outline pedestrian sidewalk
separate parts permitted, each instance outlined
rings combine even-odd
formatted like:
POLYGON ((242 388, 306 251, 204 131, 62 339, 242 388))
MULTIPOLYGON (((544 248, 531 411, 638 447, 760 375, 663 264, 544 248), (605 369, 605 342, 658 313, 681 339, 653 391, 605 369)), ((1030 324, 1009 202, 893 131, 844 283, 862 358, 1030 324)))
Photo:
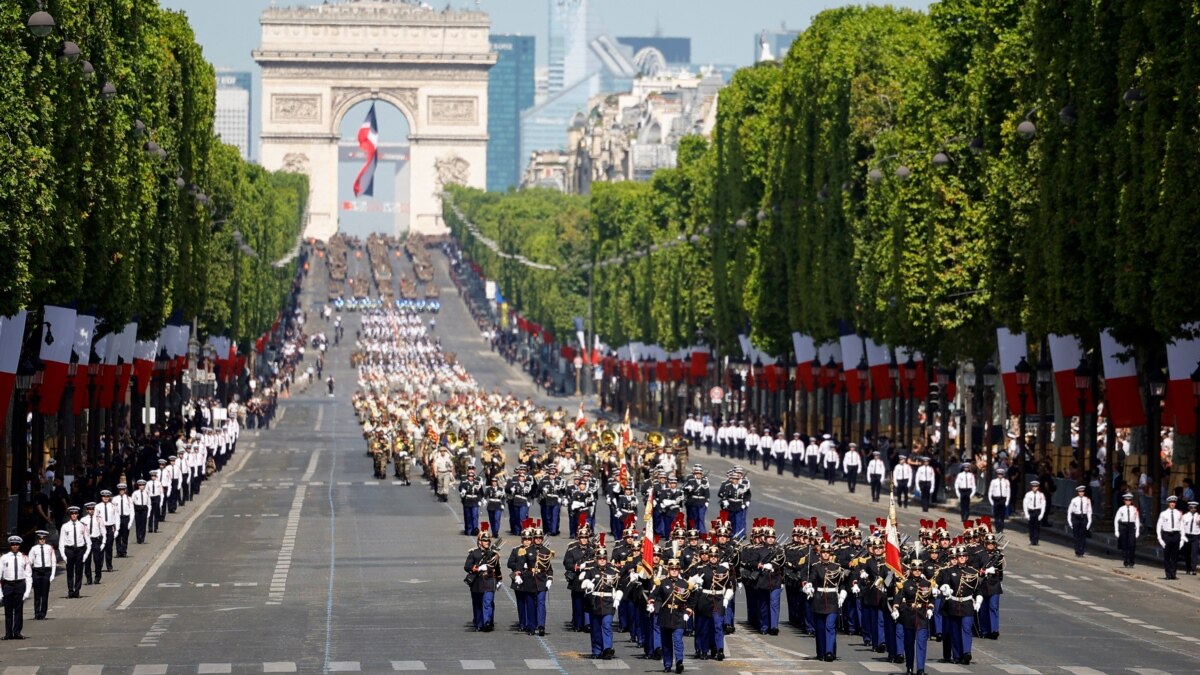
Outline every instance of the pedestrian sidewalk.
MULTIPOLYGON (((127 558, 113 558, 114 572, 103 572, 101 585, 81 585, 81 599, 66 599, 66 568, 61 561, 50 589, 48 613, 52 617, 69 613, 72 617, 101 615, 115 608, 125 609, 120 603, 135 589, 139 590, 148 582, 154 571, 171 553, 177 544, 221 491, 222 486, 242 469, 253 450, 239 447, 238 458, 223 471, 205 482, 202 487, 200 496, 184 505, 161 524, 158 533, 147 533, 145 545, 137 545, 132 526, 127 558)), ((258 434, 253 432, 242 432, 238 446, 258 434)))

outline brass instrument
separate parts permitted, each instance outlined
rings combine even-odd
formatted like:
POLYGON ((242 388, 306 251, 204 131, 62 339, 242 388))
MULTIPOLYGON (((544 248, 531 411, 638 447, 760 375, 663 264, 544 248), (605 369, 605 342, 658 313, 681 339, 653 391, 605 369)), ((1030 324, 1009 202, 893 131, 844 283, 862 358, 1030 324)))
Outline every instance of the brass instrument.
POLYGON ((647 434, 646 439, 647 444, 655 449, 660 450, 665 447, 666 439, 662 433, 656 431, 652 431, 647 434))
POLYGON ((459 435, 453 431, 448 431, 446 434, 446 445, 452 450, 456 450, 462 446, 463 442, 459 435))
POLYGON ((494 445, 498 445, 504 441, 503 434, 498 427, 493 426, 488 428, 485 434, 485 440, 487 444, 494 445))
POLYGON ((524 435, 529 433, 532 428, 532 424, 528 416, 525 416, 517 422, 516 427, 519 434, 524 435))
POLYGON ((602 446, 606 446, 615 445, 617 437, 615 432, 610 429, 604 429, 600 435, 600 441, 602 446))

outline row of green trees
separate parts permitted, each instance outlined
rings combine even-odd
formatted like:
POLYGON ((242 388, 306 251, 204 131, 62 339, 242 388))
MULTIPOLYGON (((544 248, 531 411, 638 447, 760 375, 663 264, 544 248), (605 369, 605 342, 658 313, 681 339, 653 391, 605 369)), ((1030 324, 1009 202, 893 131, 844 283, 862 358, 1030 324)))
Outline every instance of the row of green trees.
MULTIPOLYGON (((1036 335, 1077 334, 1091 348, 1104 328, 1160 366, 1162 345, 1200 315, 1193 270, 1200 258, 1200 206, 1195 149, 1200 146, 1200 6, 1163 0, 942 0, 923 13, 886 7, 850 7, 822 12, 796 41, 784 60, 741 70, 721 93, 713 142, 689 138, 680 149, 678 169, 658 172, 648 184, 595 185, 588 205, 590 246, 558 240, 553 261, 569 263, 565 274, 508 266, 507 278, 528 288, 552 289, 575 308, 587 286, 586 263, 624 255, 623 264, 596 269, 592 287, 596 329, 611 345, 637 339, 673 348, 694 342, 697 333, 727 345, 748 327, 755 343, 770 353, 787 354, 792 330, 832 340, 843 321, 887 344, 910 346, 947 361, 992 355, 997 325, 1036 335), (700 241, 635 258, 628 253, 681 236, 689 242, 700 241)), ((460 195, 466 217, 494 232, 506 204, 553 203, 554 197, 534 192, 498 196, 460 195)), ((566 331, 572 310, 517 303, 533 319, 566 331)), ((550 222, 508 222, 503 226, 541 232, 550 222)), ((543 261, 517 239, 510 250, 543 261)), ((485 272, 495 277, 495 262, 484 257, 485 272)))
POLYGON ((136 316, 143 336, 154 336, 169 317, 198 318, 202 333, 223 333, 243 339, 257 335, 271 323, 291 280, 290 267, 272 268, 270 264, 291 249, 302 228, 308 186, 304 177, 269 173, 242 160, 234 149, 214 137, 215 76, 183 14, 162 9, 155 0, 52 0, 43 3, 21 0, 0 5, 0 211, 0 313, 10 314, 22 307, 39 308, 44 304, 71 304, 116 328, 136 316), (26 21, 43 4, 58 26, 42 38, 26 30, 26 21), (238 252, 233 235, 235 229, 259 255, 257 261, 238 252), (60 51, 67 40, 79 46, 81 62, 61 58, 60 51))

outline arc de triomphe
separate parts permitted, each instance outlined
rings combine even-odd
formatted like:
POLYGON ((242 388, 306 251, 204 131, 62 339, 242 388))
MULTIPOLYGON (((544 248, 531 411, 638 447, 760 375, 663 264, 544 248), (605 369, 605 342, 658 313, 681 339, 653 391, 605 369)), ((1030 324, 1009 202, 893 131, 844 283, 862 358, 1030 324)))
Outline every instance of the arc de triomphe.
POLYGON ((300 171, 310 178, 309 224, 305 236, 326 240, 338 230, 338 145, 341 121, 352 106, 373 99, 389 102, 401 111, 409 124, 411 180, 410 226, 413 232, 442 233, 440 192, 444 184, 452 182, 483 188, 486 176, 487 110, 487 72, 497 60, 489 45, 490 18, 484 12, 435 10, 402 0, 353 0, 307 7, 265 9, 261 17, 261 47, 252 54, 261 67, 263 105, 260 158, 265 169, 300 171))

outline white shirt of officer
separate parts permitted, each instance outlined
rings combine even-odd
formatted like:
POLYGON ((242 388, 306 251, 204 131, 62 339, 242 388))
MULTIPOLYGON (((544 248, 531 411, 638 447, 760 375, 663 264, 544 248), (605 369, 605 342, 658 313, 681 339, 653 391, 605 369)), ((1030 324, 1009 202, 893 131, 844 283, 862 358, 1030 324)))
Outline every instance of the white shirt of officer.
POLYGON ((147 507, 151 506, 151 496, 147 488, 148 483, 142 482, 138 487, 130 498, 131 503, 135 507, 142 506, 147 507))
POLYGON ((788 454, 788 443, 781 432, 771 444, 771 453, 774 458, 779 461, 783 461, 788 454))
POLYGON ((59 536, 59 553, 65 560, 67 547, 85 547, 84 558, 91 554, 91 539, 87 525, 78 519, 78 510, 71 513, 70 519, 61 526, 59 536))
POLYGON ((52 582, 56 575, 58 557, 54 549, 51 545, 44 543, 38 543, 32 547, 27 557, 31 571, 32 569, 50 568, 50 581, 52 582))
POLYGON ((774 442, 769 433, 765 433, 760 436, 759 443, 759 450, 764 455, 773 450, 774 442))
POLYGON ((1031 511, 1039 511, 1038 519, 1045 515, 1045 511, 1046 505, 1045 496, 1040 490, 1040 486, 1031 485, 1031 489, 1026 494, 1023 500, 1023 509, 1024 515, 1027 520, 1031 520, 1031 511))
MULTIPOLYGON (((1182 534, 1183 524, 1183 517, 1176 508, 1176 502, 1172 499, 1168 501, 1168 508, 1161 512, 1157 524, 1156 530, 1158 540, 1161 546, 1165 548, 1164 534, 1177 532, 1182 534)), ((1183 536, 1181 542, 1186 541, 1186 536, 1183 536)))
POLYGON ((804 451, 805 451, 804 444, 800 439, 798 434, 795 434, 793 440, 788 443, 787 458, 789 461, 803 457, 804 451))
POLYGON ((917 483, 928 483, 932 484, 935 480, 935 474, 932 467, 928 461, 924 461, 917 469, 915 477, 917 483))
POLYGON ((1140 537, 1140 517, 1137 509, 1132 503, 1132 499, 1127 499, 1123 506, 1119 507, 1114 518, 1114 535, 1120 537, 1120 524, 1127 523, 1134 525, 1135 539, 1140 537))
POLYGON ((1068 507, 1068 519, 1076 515, 1085 515, 1087 520, 1086 529, 1091 529, 1092 523, 1093 512, 1091 500, 1087 498, 1082 491, 1077 491, 1077 496, 1072 499, 1068 507))
POLYGON ((710 420, 704 425, 702 433, 703 437, 711 442, 716 436, 716 429, 710 420))
POLYGON ((972 497, 977 489, 976 476, 969 465, 964 467, 959 472, 955 478, 954 487, 956 494, 963 490, 970 490, 972 497))
POLYGON ((11 550, 15 546, 19 546, 19 542, 10 545, 10 551, 0 557, 0 579, 16 582, 23 581, 25 587, 23 599, 28 599, 32 588, 30 577, 31 573, 28 558, 18 550, 11 550))
POLYGON ((119 525, 119 520, 116 505, 111 502, 111 494, 107 498, 102 495, 101 501, 96 504, 95 511, 95 516, 102 527, 115 527, 119 525))
POLYGON ((906 458, 901 458, 893 469, 893 481, 898 483, 899 481, 911 482, 913 474, 911 466, 907 463, 906 458))
POLYGON ((1011 484, 1005 475, 1003 470, 997 470, 997 476, 990 481, 988 489, 988 496, 989 500, 1003 499, 1006 505, 1011 503, 1011 484))
POLYGON ((112 503, 115 507, 114 510, 116 514, 116 525, 119 526, 121 517, 125 517, 132 518, 134 514, 134 502, 124 489, 118 488, 118 493, 112 497, 112 503))
POLYGON ((1182 516, 1182 530, 1185 536, 1190 540, 1195 537, 1200 535, 1200 512, 1196 511, 1194 506, 1189 503, 1190 510, 1182 516))
POLYGON ((758 433, 752 428, 748 432, 745 438, 747 447, 757 449, 760 437, 758 433))
POLYGON ((886 466, 885 464, 878 454, 875 454, 868 464, 867 471, 868 480, 870 480, 872 476, 879 476, 881 481, 886 474, 886 466))
POLYGON ((107 540, 107 534, 105 528, 101 519, 95 515, 94 507, 88 510, 88 514, 79 520, 88 527, 89 535, 94 541, 98 540, 101 547, 104 546, 107 540))
POLYGON ((830 464, 837 465, 839 459, 837 455, 837 448, 835 443, 831 439, 827 438, 822 441, 819 447, 820 457, 822 464, 830 464))

